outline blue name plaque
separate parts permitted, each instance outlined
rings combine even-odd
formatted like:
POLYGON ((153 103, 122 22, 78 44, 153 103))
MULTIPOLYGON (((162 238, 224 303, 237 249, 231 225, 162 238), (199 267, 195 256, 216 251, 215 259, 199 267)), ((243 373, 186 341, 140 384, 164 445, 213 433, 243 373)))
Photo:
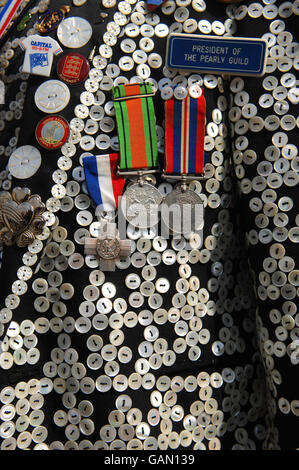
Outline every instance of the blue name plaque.
POLYGON ((243 38, 217 37, 213 36, 180 34, 171 34, 168 38, 166 56, 166 61, 168 68, 185 70, 198 71, 209 73, 236 75, 257 76, 261 76, 265 73, 265 69, 268 45, 266 40, 253 38, 243 38))

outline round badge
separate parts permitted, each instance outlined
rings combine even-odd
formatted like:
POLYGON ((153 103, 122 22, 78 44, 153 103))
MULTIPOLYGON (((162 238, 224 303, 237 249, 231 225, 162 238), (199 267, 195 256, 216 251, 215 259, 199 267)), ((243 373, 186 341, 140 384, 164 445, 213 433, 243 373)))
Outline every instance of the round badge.
POLYGON ((11 155, 9 160, 8 165, 9 170, 13 177, 20 179, 24 179, 29 178, 34 175, 39 168, 41 164, 41 155, 39 151, 34 147, 30 145, 26 145, 16 148, 15 150, 11 155))
POLYGON ((63 146, 67 140, 69 136, 69 126, 67 122, 63 117, 59 116, 47 116, 41 120, 38 124, 36 128, 36 138, 38 142, 43 148, 50 149, 54 150, 63 146))
POLYGON ((80 48, 87 44, 90 39, 92 35, 92 28, 89 22, 83 18, 79 17, 69 17, 61 22, 57 30, 57 36, 59 40, 65 47, 72 48, 80 48))
POLYGON ((38 108, 42 111, 49 114, 58 112, 62 110, 66 107, 69 102, 70 98, 70 92, 68 87, 62 82, 58 80, 47 80, 40 85, 37 89, 35 93, 35 103, 38 108))
POLYGON ((73 52, 75 53, 69 53, 63 56, 59 61, 57 67, 57 73, 60 79, 64 82, 68 84, 75 84, 82 83, 87 78, 90 69, 88 61, 83 55, 73 52))

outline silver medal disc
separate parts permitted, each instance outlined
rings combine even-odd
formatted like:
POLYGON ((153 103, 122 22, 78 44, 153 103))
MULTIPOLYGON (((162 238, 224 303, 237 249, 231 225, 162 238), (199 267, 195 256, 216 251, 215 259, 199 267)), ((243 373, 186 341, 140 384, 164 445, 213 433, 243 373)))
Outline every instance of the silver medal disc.
POLYGON ((171 232, 173 234, 187 234, 193 232, 202 228, 203 224, 203 202, 200 196, 196 193, 188 189, 184 190, 180 187, 178 187, 164 197, 161 207, 161 217, 162 221, 171 232))
POLYGON ((132 225, 142 229, 154 226, 159 222, 159 207, 163 199, 159 190, 154 185, 147 183, 143 183, 141 186, 138 182, 133 184, 129 185, 121 199, 120 206, 121 211, 126 220, 132 225))

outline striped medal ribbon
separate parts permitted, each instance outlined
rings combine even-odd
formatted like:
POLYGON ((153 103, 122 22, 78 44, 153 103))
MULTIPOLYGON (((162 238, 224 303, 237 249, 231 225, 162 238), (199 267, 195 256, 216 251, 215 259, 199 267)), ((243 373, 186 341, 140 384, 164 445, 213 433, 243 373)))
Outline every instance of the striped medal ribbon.
POLYGON ((205 114, 206 105, 203 93, 199 98, 192 98, 189 94, 182 100, 174 98, 166 101, 165 106, 165 173, 171 175, 203 175, 204 155, 205 114))
POLYGON ((19 8, 23 2, 23 0, 7 0, 6 4, 4 6, 0 11, 0 38, 2 37, 9 27, 14 16, 19 8))
POLYGON ((115 154, 109 154, 94 156, 89 156, 83 157, 83 165, 86 183, 89 194, 92 199, 102 212, 107 212, 114 211, 117 209, 119 200, 122 194, 125 182, 124 178, 117 175, 116 170, 118 162, 119 156, 116 152, 115 154))
POLYGON ((154 185, 150 183, 149 174, 158 172, 158 150, 156 128, 156 121, 153 100, 152 98, 154 94, 150 83, 138 83, 126 85, 120 85, 113 88, 112 92, 115 111, 120 151, 119 174, 123 176, 138 176, 138 183, 129 184, 120 202, 120 207, 125 218, 131 225, 143 229, 156 225, 159 219, 159 206, 162 200, 162 195, 154 185))
POLYGON ((163 177, 167 179, 180 180, 179 185, 172 191, 166 195, 163 201, 163 209, 161 215, 163 221, 172 234, 183 234, 192 232, 201 229, 203 225, 203 203, 201 198, 195 191, 191 190, 187 187, 187 182, 198 179, 203 179, 204 165, 204 151, 205 117, 206 103, 201 89, 201 94, 196 98, 192 98, 189 93, 185 98, 181 100, 174 97, 165 102, 165 168, 163 172, 163 177))
POLYGON ((144 169, 148 170, 158 168, 158 153, 156 127, 156 121, 152 96, 154 95, 150 83, 142 83, 140 84, 121 85, 114 87, 112 91, 119 139, 120 151, 120 159, 119 168, 121 172, 144 169))

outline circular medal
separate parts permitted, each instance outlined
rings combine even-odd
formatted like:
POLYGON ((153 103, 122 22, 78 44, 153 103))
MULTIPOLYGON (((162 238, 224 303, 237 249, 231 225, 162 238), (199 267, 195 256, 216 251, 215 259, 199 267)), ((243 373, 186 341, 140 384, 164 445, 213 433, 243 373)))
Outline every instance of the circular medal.
POLYGON ((178 187, 166 195, 163 200, 163 204, 161 210, 161 218, 163 222, 170 230, 174 234, 181 234, 193 232, 202 228, 203 218, 203 201, 197 193, 188 189, 184 190, 180 187, 178 187))
POLYGON ((57 67, 57 73, 60 79, 64 82, 68 84, 75 84, 82 83, 87 78, 90 69, 88 61, 83 55, 73 52, 75 53, 69 53, 63 56, 59 61, 57 67))
POLYGON ((38 149, 30 145, 27 145, 16 148, 9 158, 8 166, 9 170, 13 177, 20 179, 24 179, 29 178, 34 175, 39 168, 41 164, 41 155, 38 149))
POLYGON ((59 112, 65 108, 69 102, 70 98, 70 92, 68 87, 62 82, 58 80, 47 80, 40 85, 37 89, 35 93, 35 103, 38 108, 42 111, 49 114, 59 112))
POLYGON ((65 47, 72 48, 80 48, 87 44, 90 39, 92 35, 92 28, 89 22, 83 18, 79 17, 69 17, 61 22, 58 27, 57 32, 57 36, 59 40, 65 47))
POLYGON ((96 249, 96 251, 99 257, 108 260, 112 260, 118 257, 120 253, 121 249, 120 241, 117 238, 113 237, 105 237, 107 238, 97 240, 96 249))
POLYGON ((127 188, 121 199, 120 208, 124 216, 129 223, 134 226, 142 229, 154 226, 159 222, 159 207, 163 199, 159 190, 151 184, 147 183, 140 184, 138 183, 134 183, 127 188))
POLYGON ((38 124, 36 128, 36 138, 39 144, 43 147, 47 149, 51 149, 55 150, 65 144, 69 136, 69 126, 67 122, 63 117, 59 116, 47 116, 41 120, 38 124))

